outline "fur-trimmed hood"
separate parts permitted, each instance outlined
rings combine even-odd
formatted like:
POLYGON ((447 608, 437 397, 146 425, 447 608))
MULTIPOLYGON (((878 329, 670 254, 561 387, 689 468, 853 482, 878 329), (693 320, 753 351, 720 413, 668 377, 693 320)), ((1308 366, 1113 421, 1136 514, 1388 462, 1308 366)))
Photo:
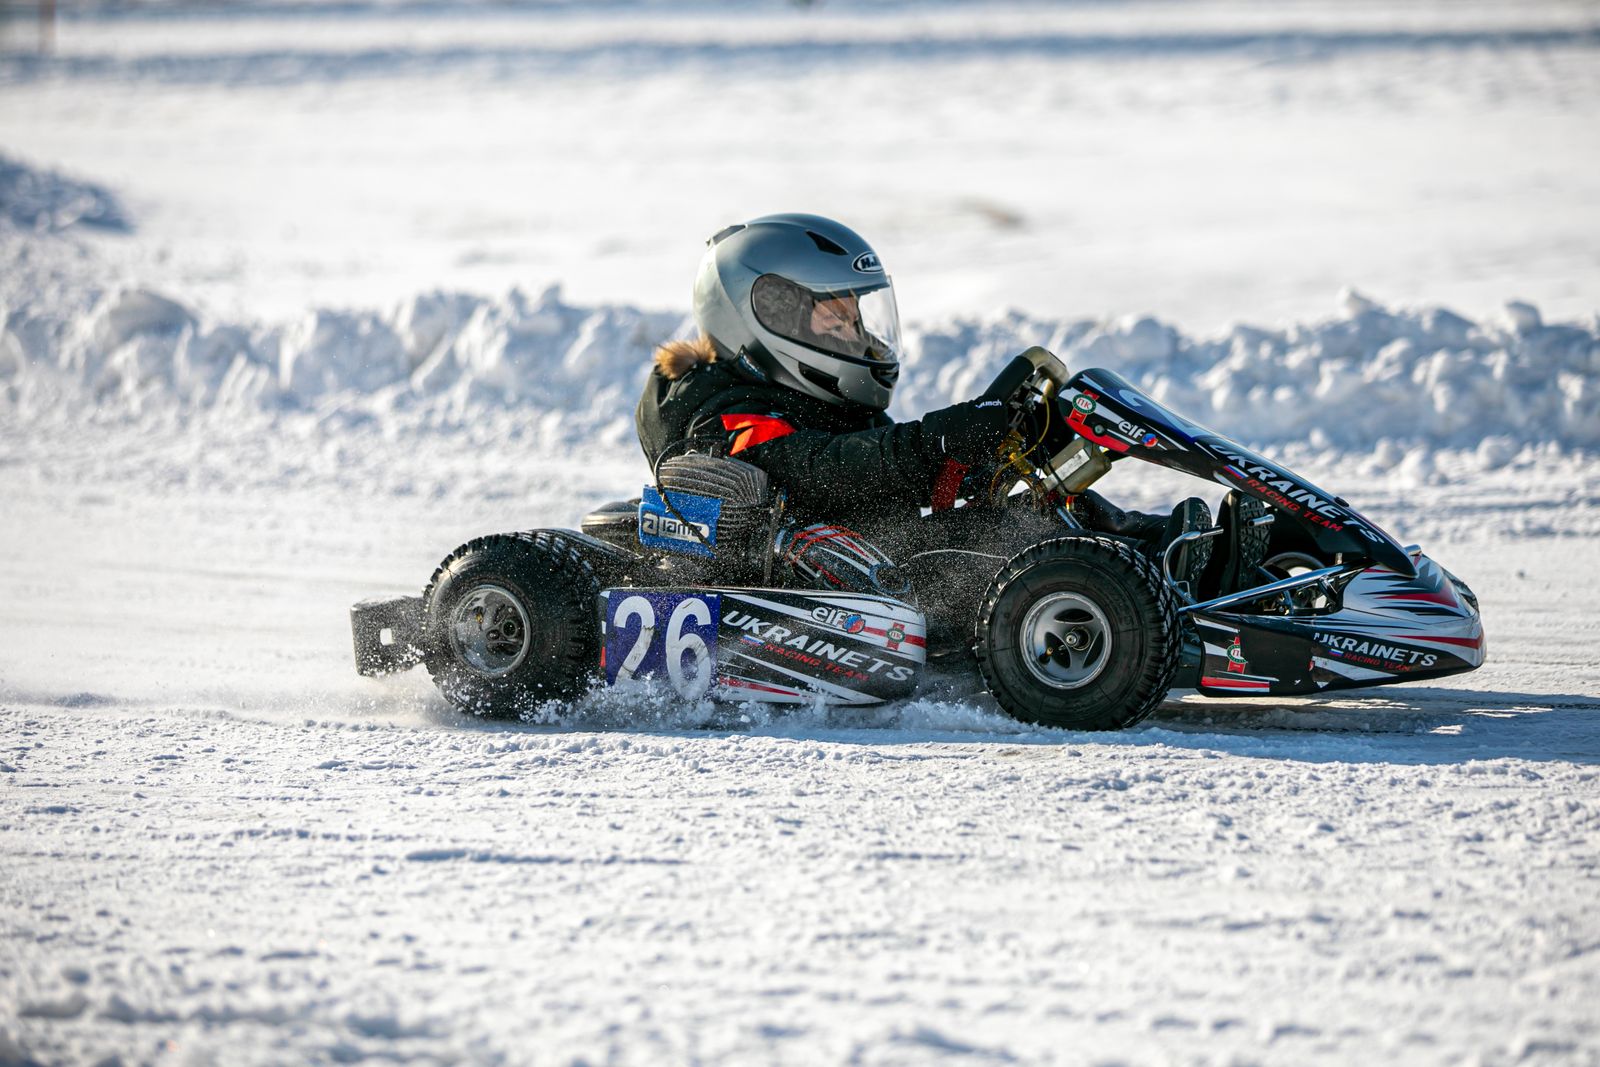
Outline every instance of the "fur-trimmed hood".
POLYGON ((697 366, 717 362, 717 353, 714 344, 708 337, 702 336, 694 341, 680 340, 670 341, 657 348, 653 357, 656 367, 663 376, 670 380, 679 379, 697 366))

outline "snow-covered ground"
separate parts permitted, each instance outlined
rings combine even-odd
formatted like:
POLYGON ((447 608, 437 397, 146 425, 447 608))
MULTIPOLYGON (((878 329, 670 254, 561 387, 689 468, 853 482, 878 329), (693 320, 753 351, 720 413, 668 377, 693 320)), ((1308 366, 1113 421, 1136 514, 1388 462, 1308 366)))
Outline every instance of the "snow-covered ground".
MULTIPOLYGON (((862 720, 817 714, 705 727, 701 710, 596 701, 537 728, 467 723, 444 708, 423 677, 363 682, 351 672, 344 607, 360 595, 422 579, 443 549, 475 532, 548 521, 604 488, 620 493, 624 475, 581 459, 540 463, 507 497, 441 484, 372 491, 334 481, 209 483, 196 442, 141 456, 148 443, 112 436, 130 477, 89 476, 71 442, 3 467, 6 610, 0 626, 0 1003, 0 1062, 350 1062, 356 1060, 589 1063, 1273 1062, 1584 1063, 1600 1057, 1595 876, 1600 857, 1600 671, 1594 664, 1595 539, 1484 531, 1507 513, 1570 514, 1565 489, 1476 483, 1504 509, 1478 510, 1466 490, 1424 492, 1458 536, 1429 544, 1483 596, 1492 658, 1481 671, 1442 683, 1305 701, 1174 701, 1140 729, 1116 737, 1024 729, 986 704, 916 703, 862 720)), ((1371 492, 1383 521, 1399 520, 1416 498, 1371 492)))
MULTIPOLYGON (((477 7, 295 3, 66 13, 52 57, 32 55, 31 22, 0 24, 0 635, 0 1065, 31 1063, 1449 1063, 1600 1063, 1600 622, 1600 140, 1600 12, 1591 4, 1108 3, 997 9, 965 3, 781 5, 553 2, 477 7), (346 609, 363 595, 418 587, 449 548, 481 532, 563 524, 642 481, 630 412, 650 346, 685 329, 686 288, 702 237, 733 217, 792 207, 844 216, 880 243, 896 275, 914 348, 895 410, 904 417, 974 393, 1009 355, 1031 342, 1126 373, 1185 413, 1279 456, 1469 580, 1484 603, 1490 662, 1469 676, 1313 700, 1171 700, 1141 728, 1114 736, 1031 730, 1002 717, 986 698, 925 700, 863 716, 683 708, 664 698, 590 699, 534 725, 481 724, 451 713, 421 674, 374 682, 353 674, 346 609)), ((1118 471, 1108 493, 1151 508, 1190 486, 1118 471)))

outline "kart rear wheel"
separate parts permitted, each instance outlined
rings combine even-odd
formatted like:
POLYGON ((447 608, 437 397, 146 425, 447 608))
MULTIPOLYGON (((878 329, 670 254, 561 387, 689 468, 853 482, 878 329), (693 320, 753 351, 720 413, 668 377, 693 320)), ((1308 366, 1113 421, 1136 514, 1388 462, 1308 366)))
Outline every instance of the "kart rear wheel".
POLYGON ((557 533, 544 531, 481 537, 455 550, 437 569, 423 597, 423 661, 442 694, 463 712, 488 717, 517 717, 548 701, 574 698, 587 688, 600 653, 596 606, 599 584, 592 566, 557 533))
POLYGON ((1151 713, 1166 695, 1179 665, 1181 646, 1175 596, 1154 565, 1125 543, 1110 537, 1076 536, 1043 541, 1012 558, 993 580, 978 615, 976 649, 978 664, 991 693, 1006 713, 1022 721, 1070 729, 1113 730, 1133 725, 1151 713))

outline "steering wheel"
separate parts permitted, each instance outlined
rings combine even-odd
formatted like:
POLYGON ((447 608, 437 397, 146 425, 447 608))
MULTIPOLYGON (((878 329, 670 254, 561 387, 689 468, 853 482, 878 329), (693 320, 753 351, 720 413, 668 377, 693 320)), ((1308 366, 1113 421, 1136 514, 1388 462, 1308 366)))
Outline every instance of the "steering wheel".
MULTIPOLYGON (((1069 381, 1070 374, 1065 364, 1053 354, 1042 347, 1034 346, 1015 357, 1004 367, 979 398, 981 400, 1000 400, 1005 402, 1014 427, 1029 414, 1024 407, 1024 401, 1035 394, 1047 383, 1053 383, 1057 391, 1069 381)), ((991 503, 997 503, 1008 495, 1016 480, 1011 477, 993 488, 991 503)), ((1025 437, 1032 437, 1032 428, 1025 421, 1020 428, 1025 437)))
POLYGON ((1065 386, 1070 377, 1067 366, 1052 353, 1040 346, 1034 346, 1015 357, 1004 367, 979 399, 984 400, 999 399, 1009 404, 1019 401, 1026 388, 1047 380, 1055 383, 1058 388, 1065 386))

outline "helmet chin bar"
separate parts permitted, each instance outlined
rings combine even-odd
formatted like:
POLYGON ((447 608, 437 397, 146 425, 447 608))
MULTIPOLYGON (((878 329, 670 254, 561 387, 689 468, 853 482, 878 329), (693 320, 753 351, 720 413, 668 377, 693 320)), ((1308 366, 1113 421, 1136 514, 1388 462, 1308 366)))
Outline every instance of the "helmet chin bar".
POLYGON ((774 362, 783 367, 787 379, 779 382, 806 394, 839 406, 851 406, 876 411, 886 410, 892 397, 892 385, 886 385, 877 378, 867 366, 836 360, 836 367, 854 380, 847 382, 842 375, 835 375, 812 364, 799 361, 785 353, 774 357, 774 362))

